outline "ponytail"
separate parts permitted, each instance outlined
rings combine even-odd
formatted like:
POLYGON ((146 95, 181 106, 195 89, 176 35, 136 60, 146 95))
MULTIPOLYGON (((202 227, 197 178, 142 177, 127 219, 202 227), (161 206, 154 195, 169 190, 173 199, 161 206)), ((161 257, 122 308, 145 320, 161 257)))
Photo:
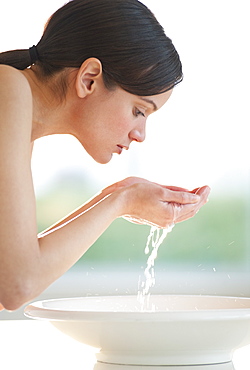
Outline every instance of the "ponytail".
POLYGON ((40 76, 49 77, 66 68, 79 68, 86 59, 93 57, 99 59, 102 64, 104 82, 107 88, 118 86, 135 95, 145 96, 159 94, 172 88, 182 80, 182 68, 179 56, 171 40, 166 36, 162 27, 148 8, 138 0, 71 0, 53 14, 47 23, 42 37, 35 48, 5 52, 0 54, 0 64, 7 64, 21 70, 35 63, 40 76), (35 52, 38 57, 34 59, 35 52))
POLYGON ((22 49, 18 50, 14 50, 1 53, 0 54, 0 64, 5 64, 13 67, 20 70, 24 70, 25 69, 31 65, 31 59, 29 51, 29 49, 22 49))

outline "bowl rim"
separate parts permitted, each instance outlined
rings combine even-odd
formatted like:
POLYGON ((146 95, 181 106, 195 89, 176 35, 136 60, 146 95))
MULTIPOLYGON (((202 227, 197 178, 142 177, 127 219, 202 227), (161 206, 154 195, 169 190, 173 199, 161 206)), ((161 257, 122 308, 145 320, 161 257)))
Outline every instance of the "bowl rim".
POLYGON ((245 301, 249 303, 249 308, 245 307, 239 308, 219 308, 211 309, 155 311, 105 311, 100 310, 96 311, 84 310, 73 310, 49 307, 45 307, 44 304, 52 302, 63 301, 109 299, 116 297, 122 298, 123 297, 134 297, 134 295, 104 296, 97 296, 77 297, 42 300, 31 303, 24 308, 24 314, 27 318, 51 321, 84 321, 88 322, 92 321, 131 322, 131 321, 144 322, 189 321, 215 321, 238 320, 248 320, 250 317, 250 298, 246 297, 221 296, 211 295, 193 295, 183 294, 179 295, 173 294, 159 294, 153 296, 162 296, 169 297, 173 296, 185 298, 190 297, 214 298, 245 301))

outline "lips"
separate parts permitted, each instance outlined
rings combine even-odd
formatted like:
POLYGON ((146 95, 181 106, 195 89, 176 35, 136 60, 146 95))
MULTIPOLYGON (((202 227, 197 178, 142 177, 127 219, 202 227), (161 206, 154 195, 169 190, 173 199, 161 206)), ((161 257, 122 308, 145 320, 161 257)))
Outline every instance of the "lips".
POLYGON ((117 145, 118 150, 118 154, 121 154, 124 149, 126 150, 130 149, 126 146, 120 145, 117 145))
POLYGON ((119 145, 117 145, 117 150, 118 154, 121 154, 123 150, 123 147, 119 145))

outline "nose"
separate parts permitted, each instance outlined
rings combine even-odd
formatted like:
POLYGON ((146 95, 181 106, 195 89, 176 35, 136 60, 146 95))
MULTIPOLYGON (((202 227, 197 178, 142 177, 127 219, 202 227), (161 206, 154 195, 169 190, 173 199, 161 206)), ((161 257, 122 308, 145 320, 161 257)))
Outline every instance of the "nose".
POLYGON ((130 131, 129 136, 129 138, 133 141, 139 142, 143 142, 144 141, 146 137, 146 133, 145 124, 144 124, 139 127, 137 127, 130 131))

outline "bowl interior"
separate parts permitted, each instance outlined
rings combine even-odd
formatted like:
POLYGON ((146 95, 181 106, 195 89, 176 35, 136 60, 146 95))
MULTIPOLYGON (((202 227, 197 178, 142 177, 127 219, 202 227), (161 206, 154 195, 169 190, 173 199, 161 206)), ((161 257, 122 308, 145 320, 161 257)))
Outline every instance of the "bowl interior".
POLYGON ((220 296, 176 295, 153 295, 149 297, 147 304, 142 305, 138 300, 136 296, 111 296, 89 297, 77 298, 59 299, 37 302, 32 306, 49 311, 80 312, 100 312, 104 313, 121 312, 134 312, 134 313, 146 311, 161 312, 175 312, 217 310, 235 310, 250 309, 250 298, 224 297, 220 296))

